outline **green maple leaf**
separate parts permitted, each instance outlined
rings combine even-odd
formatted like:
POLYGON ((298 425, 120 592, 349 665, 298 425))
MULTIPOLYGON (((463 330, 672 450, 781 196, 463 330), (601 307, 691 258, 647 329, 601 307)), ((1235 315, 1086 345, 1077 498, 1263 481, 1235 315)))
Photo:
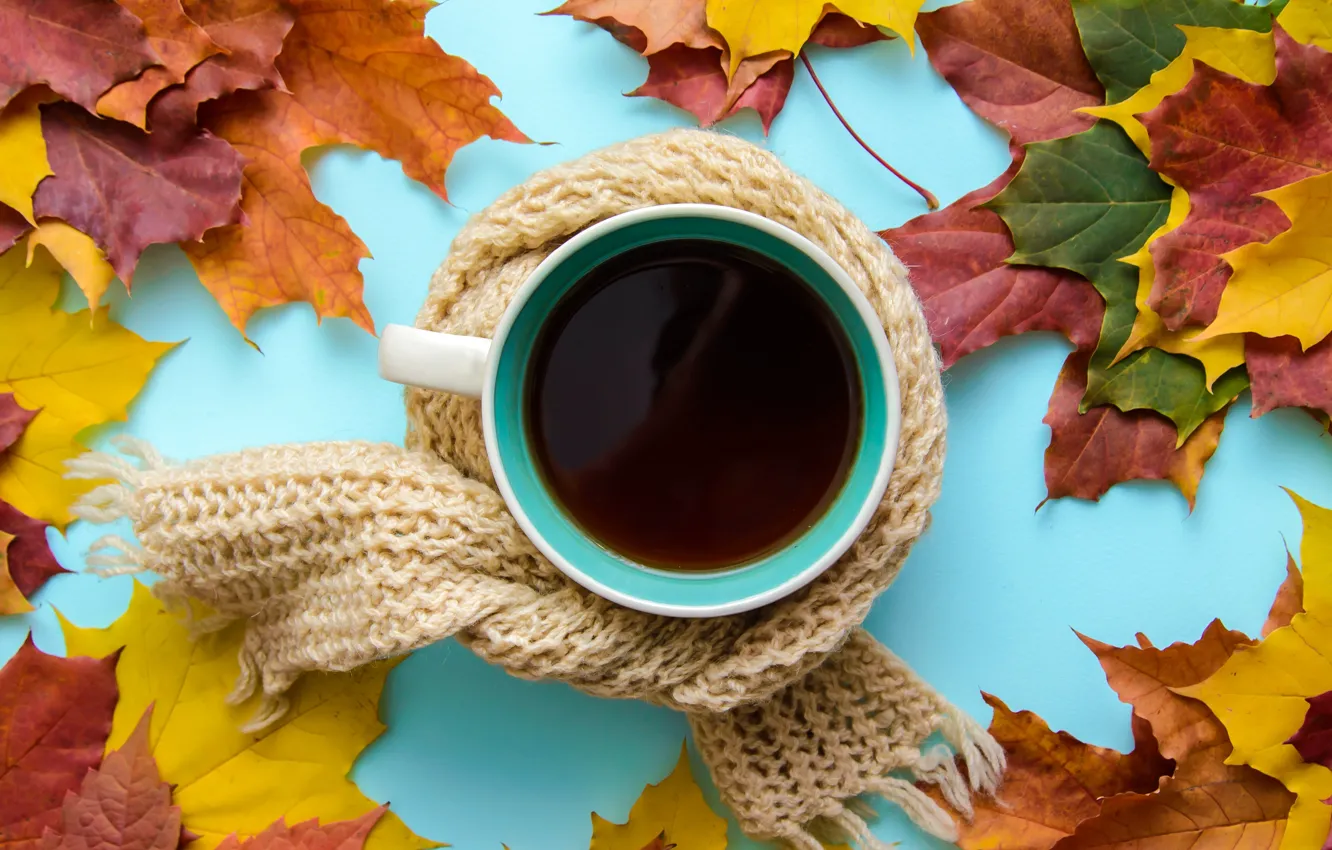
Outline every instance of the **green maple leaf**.
POLYGON ((1152 74, 1164 67, 1181 53, 1186 38, 1176 25, 1248 29, 1261 32, 1270 32, 1274 13, 1270 7, 1249 6, 1230 0, 1073 0, 1073 9, 1085 53, 1106 91, 1106 103, 1115 103, 1126 98, 1148 83, 1152 74))
POLYGON ((1100 338, 1091 360, 1082 409, 1108 403, 1122 410, 1153 409, 1170 418, 1176 425, 1181 443, 1210 415, 1223 407, 1248 385, 1247 376, 1241 368, 1224 375, 1209 393, 1203 366, 1191 358, 1153 349, 1136 352, 1117 364, 1109 365, 1128 337, 1136 312, 1137 270, 1119 260, 1137 251, 1168 215, 1171 188, 1153 172, 1140 152, 1118 126, 1103 121, 1075 136, 1027 145, 1026 158, 1019 172, 1005 190, 985 205, 999 214, 1011 230, 1016 250, 1008 262, 1067 269, 1088 278, 1107 302, 1100 338))

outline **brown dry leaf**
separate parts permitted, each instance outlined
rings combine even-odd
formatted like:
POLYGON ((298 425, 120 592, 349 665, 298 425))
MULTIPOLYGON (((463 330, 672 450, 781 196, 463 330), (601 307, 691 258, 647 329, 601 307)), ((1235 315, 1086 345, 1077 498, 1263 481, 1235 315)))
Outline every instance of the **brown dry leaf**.
POLYGON ((1122 793, 1152 791, 1170 768, 1170 762, 1162 758, 1144 724, 1134 723, 1135 750, 1128 754, 1083 743, 1065 732, 1053 732, 1040 717, 1029 711, 1013 712, 999 699, 985 693, 985 701, 995 709, 989 732, 1003 745, 1008 759, 1004 783, 995 799, 977 799, 974 820, 960 825, 958 845, 965 850, 1045 850, 1072 833, 1080 822, 1097 814, 1100 798, 1122 793))
POLYGON ((172 805, 172 789, 161 777, 149 746, 149 729, 152 713, 150 708, 123 745, 107 755, 97 769, 89 771, 77 792, 68 792, 62 802, 60 826, 47 828, 43 835, 42 850, 174 850, 183 843, 180 807, 172 805))
POLYGON ((568 15, 578 20, 596 24, 607 29, 614 27, 631 27, 643 36, 642 47, 636 48, 645 55, 652 55, 677 44, 693 48, 724 48, 724 43, 718 35, 707 27, 705 0, 567 0, 562 5, 543 14, 550 15, 568 15))
POLYGON ((1196 785, 1173 778, 1163 781, 1159 792, 1151 794, 1126 794, 1104 800, 1100 814, 1080 824, 1072 837, 1059 843, 1059 850, 1225 850, 1277 850, 1285 834, 1287 816, 1295 796, 1279 782, 1248 767, 1238 767, 1232 779, 1196 785))
POLYGON ((38 651, 30 636, 0 671, 0 775, 0 845, 7 850, 40 850, 44 830, 60 823, 61 801, 67 792, 77 789, 87 772, 101 762, 118 695, 115 673, 117 657, 113 655, 97 660, 89 658, 62 658, 38 651))
POLYGON ((290 92, 266 91, 233 97, 204 111, 202 123, 245 154, 243 209, 249 223, 213 230, 199 244, 184 246, 197 272, 243 334, 247 319, 262 306, 297 301, 312 303, 318 316, 346 316, 373 334, 374 324, 360 297, 363 281, 357 265, 369 252, 341 218, 315 199, 299 157, 309 147, 340 143, 355 144, 401 162, 406 173, 445 198, 444 172, 457 149, 484 135, 516 142, 529 141, 489 101, 499 91, 465 61, 445 53, 424 34, 425 0, 404 0, 386 6, 377 0, 297 0, 291 4, 298 15, 278 59, 278 69, 290 92))
POLYGON ((696 49, 681 45, 675 45, 648 57, 649 73, 647 81, 627 95, 655 97, 694 114, 701 126, 707 127, 745 108, 752 108, 758 111, 765 133, 783 106, 794 77, 794 59, 768 56, 771 61, 756 59, 743 62, 734 82, 728 83, 721 64, 723 51, 715 48, 696 49))
POLYGON ((128 122, 143 129, 147 127, 147 108, 150 101, 165 88, 183 81, 187 72, 209 56, 221 53, 222 49, 209 38, 208 34, 185 14, 178 0, 117 0, 122 6, 141 19, 146 29, 149 43, 160 59, 161 66, 148 69, 136 78, 117 85, 99 99, 96 106, 98 114, 128 122))
POLYGON ((1126 413, 1112 406, 1098 406, 1081 415, 1077 410, 1086 390, 1088 353, 1075 351, 1065 362, 1056 383, 1044 422, 1051 427, 1051 440, 1045 454, 1045 477, 1049 499, 1067 496, 1096 500, 1116 483, 1138 479, 1172 481, 1193 508, 1204 466, 1215 452, 1224 423, 1226 408, 1208 417, 1177 449, 1177 427, 1168 419, 1154 411, 1138 410, 1126 413))
POLYGON ((140 255, 149 244, 198 240, 208 229, 239 221, 242 158, 222 140, 203 134, 166 144, 127 124, 97 118, 70 104, 60 103, 42 106, 42 124, 49 160, 56 175, 42 181, 34 197, 35 215, 59 218, 91 237, 104 251, 119 277, 129 286, 140 255))
POLYGON ((1143 636, 1139 635, 1140 646, 1115 647, 1079 634, 1079 638, 1097 655, 1108 681, 1123 702, 1133 706, 1134 712, 1149 723, 1163 755, 1176 761, 1175 780, 1197 784, 1229 779, 1234 770, 1223 763, 1232 750, 1225 729, 1203 702, 1175 694, 1171 689, 1197 684, 1219 669, 1238 647, 1254 643, 1241 632, 1228 630, 1216 619, 1194 644, 1176 643, 1162 649, 1154 648, 1143 636))
POLYGON ((52 2, 48 0, 0 0, 0 30, 4 43, 4 55, 0 65, 0 109, 28 86, 45 84, 55 92, 92 112, 99 97, 115 84, 134 77, 160 60, 148 42, 140 20, 112 0, 80 0, 76 2, 52 2))
POLYGON ((1096 119, 1075 110, 1103 103, 1104 91, 1083 52, 1071 6, 1067 0, 972 0, 920 15, 916 27, 932 64, 976 113, 1009 132, 1016 144, 1024 144, 1072 135, 1092 127, 1096 119))
POLYGON ((436 42, 424 36, 425 15, 434 4, 428 0, 402 0, 386 5, 380 0, 292 0, 298 17, 277 60, 278 69, 297 102, 316 119, 333 127, 339 140, 371 150, 401 163, 405 173, 447 200, 443 176, 456 150, 482 136, 515 142, 530 142, 490 101, 500 91, 463 59, 445 53, 436 42))
POLYGON ((362 300, 363 280, 357 265, 370 252, 342 218, 316 199, 300 158, 304 149, 341 140, 327 125, 317 121, 292 98, 279 92, 240 93, 206 110, 209 127, 246 157, 245 186, 241 205, 248 223, 209 231, 200 242, 183 245, 202 282, 242 334, 252 313, 265 306, 293 302, 310 302, 318 317, 347 317, 372 334, 375 324, 362 300))
POLYGON ((153 132, 178 136, 190 133, 196 123, 198 106, 235 91, 272 89, 286 90, 274 62, 295 19, 293 12, 282 0, 185 0, 183 9, 225 53, 210 57, 190 71, 184 84, 171 87, 156 97, 149 107, 149 124, 153 132))

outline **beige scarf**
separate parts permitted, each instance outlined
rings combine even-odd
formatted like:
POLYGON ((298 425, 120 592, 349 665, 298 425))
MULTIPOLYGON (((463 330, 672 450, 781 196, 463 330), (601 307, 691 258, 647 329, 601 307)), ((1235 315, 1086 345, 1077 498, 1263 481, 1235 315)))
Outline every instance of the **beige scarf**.
POLYGON ((945 426, 939 364, 905 270, 885 244, 850 213, 761 148, 716 132, 674 131, 621 144, 536 175, 466 224, 433 280, 417 325, 447 332, 489 336, 516 288, 559 242, 600 219, 650 204, 704 202, 753 211, 795 229, 822 247, 858 283, 881 318, 893 347, 903 398, 902 436, 888 491, 864 534, 832 568, 796 595, 747 614, 711 619, 671 619, 627 609, 595 596, 564 577, 527 541, 496 491, 483 440, 478 401, 419 389, 407 391, 408 447, 351 442, 267 447, 173 465, 139 443, 121 441, 126 457, 94 454, 75 462, 73 475, 116 481, 96 487, 78 506, 78 516, 100 523, 129 516, 140 545, 108 541, 118 554, 93 556, 88 563, 123 572, 150 570, 163 578, 153 588, 167 602, 198 600, 217 612, 209 626, 242 619, 248 623, 236 699, 261 689, 266 707, 253 723, 258 729, 282 715, 284 693, 304 672, 346 670, 451 637, 518 677, 559 679, 596 696, 640 699, 684 711, 723 799, 749 835, 819 850, 819 838, 877 845, 866 824, 862 795, 878 794, 901 806, 921 828, 949 840, 956 825, 937 798, 969 817, 971 791, 994 792, 1004 755, 992 738, 859 627, 876 596, 891 583, 926 522, 940 485, 945 426), (950 747, 923 744, 936 731, 950 747))

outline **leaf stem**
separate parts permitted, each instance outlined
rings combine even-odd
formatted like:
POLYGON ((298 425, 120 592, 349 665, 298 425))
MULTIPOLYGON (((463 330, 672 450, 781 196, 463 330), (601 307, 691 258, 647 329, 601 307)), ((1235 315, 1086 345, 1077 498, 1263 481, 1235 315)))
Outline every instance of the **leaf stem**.
POLYGON ((929 210, 936 210, 940 207, 937 198, 927 189, 907 177, 895 168, 874 150, 853 128, 837 107, 819 78, 805 52, 800 52, 800 58, 821 95, 839 121, 856 142, 880 164, 921 196, 926 202, 929 210))

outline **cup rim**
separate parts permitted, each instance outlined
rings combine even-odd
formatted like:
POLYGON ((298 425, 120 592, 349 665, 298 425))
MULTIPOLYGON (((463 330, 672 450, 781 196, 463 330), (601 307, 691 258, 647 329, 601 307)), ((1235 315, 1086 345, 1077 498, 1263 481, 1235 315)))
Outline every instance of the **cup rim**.
MULTIPOLYGON (((487 361, 481 400, 484 438, 493 476, 505 503, 528 538, 564 574, 583 587, 611 601, 639 611, 672 617, 714 617, 745 612, 784 598, 802 588, 827 570, 858 538, 881 503, 894 466, 900 436, 901 418, 900 387, 892 349, 880 320, 864 294, 845 271, 823 249, 790 228, 753 212, 700 202, 648 206, 609 217, 578 232, 544 258, 515 292, 492 335, 492 349, 487 361), (680 217, 701 217, 733 222, 776 237, 809 257, 843 290, 868 331, 883 374, 886 424, 883 450, 872 482, 856 514, 838 538, 806 567, 786 580, 745 597, 706 604, 685 605, 646 598, 607 585, 572 563, 542 532, 529 517, 510 480, 497 432, 495 392, 502 356, 511 331, 525 304, 558 266, 581 249, 618 230, 649 220, 680 217)), ((688 574, 681 574, 681 581, 689 580, 688 574)))

